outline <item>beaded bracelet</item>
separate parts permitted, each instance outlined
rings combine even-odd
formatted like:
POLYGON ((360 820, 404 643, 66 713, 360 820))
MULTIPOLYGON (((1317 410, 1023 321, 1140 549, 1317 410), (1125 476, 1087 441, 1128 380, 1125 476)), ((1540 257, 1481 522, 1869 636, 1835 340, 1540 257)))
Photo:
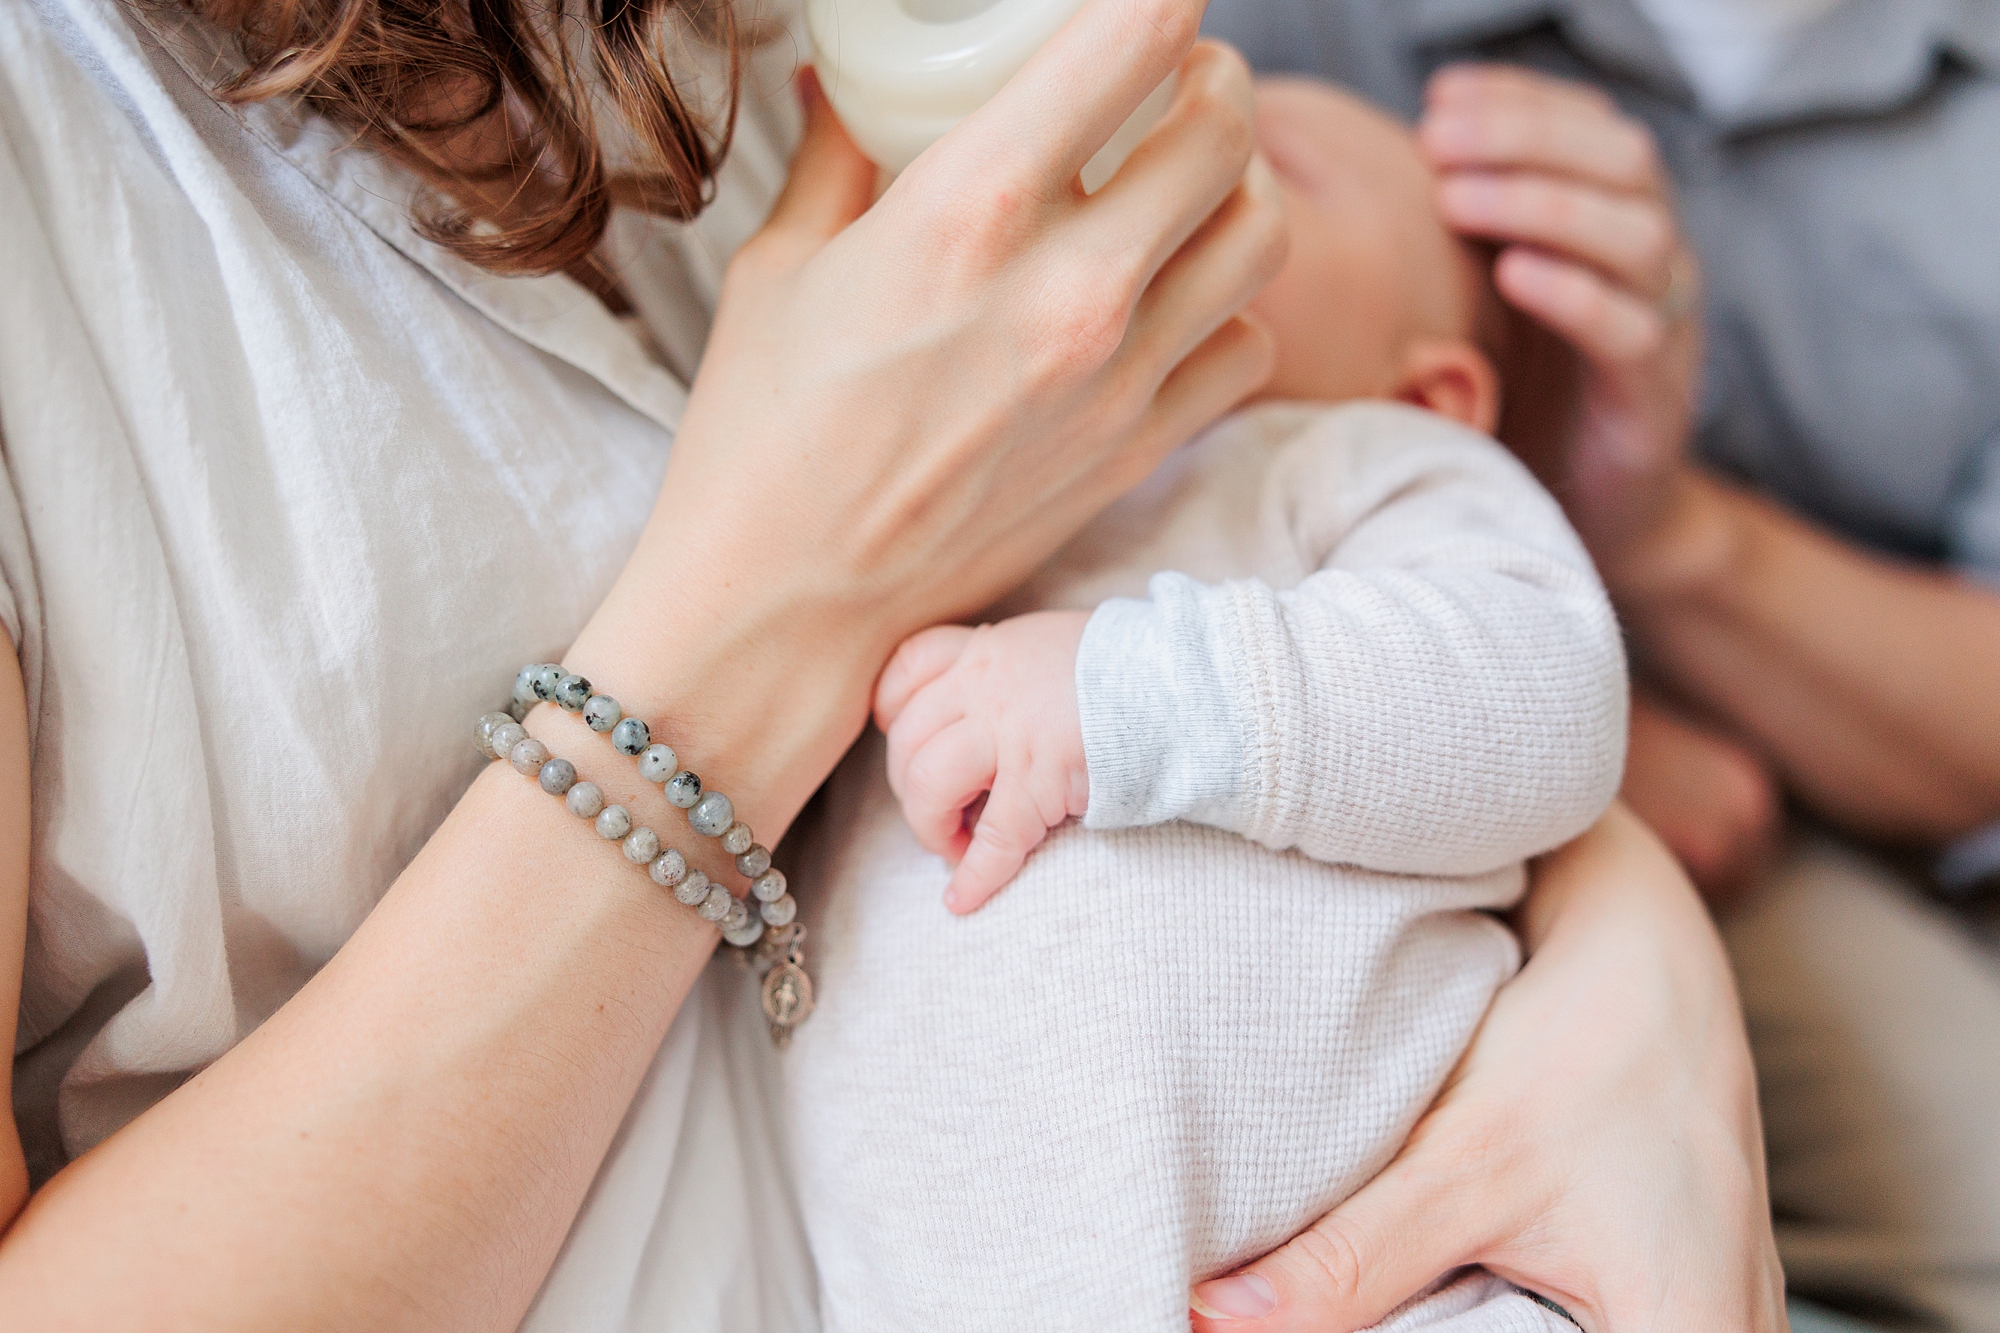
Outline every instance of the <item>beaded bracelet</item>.
POLYGON ((733 803, 719 791, 705 791, 697 774, 680 768, 673 748, 653 741, 644 720, 626 716, 615 698, 591 692, 590 682, 549 663, 535 663, 520 668, 507 712, 483 714, 476 729, 476 745, 487 758, 502 758, 553 795, 563 797, 569 812, 591 820, 600 836, 619 843, 623 854, 678 900, 720 928, 724 939, 762 979, 761 1000, 774 1042, 783 1048, 792 1030, 810 1014, 814 1001, 810 979, 804 968, 804 929, 783 873, 772 867, 770 850, 757 843, 748 825, 735 819, 733 803), (543 701, 578 714, 593 731, 610 734, 614 749, 636 760, 642 777, 661 784, 670 803, 686 811, 694 832, 717 839, 749 882, 757 911, 689 864, 681 851, 665 844, 653 829, 635 825, 629 809, 607 802, 596 784, 578 781, 574 765, 555 757, 520 724, 529 710, 543 701))

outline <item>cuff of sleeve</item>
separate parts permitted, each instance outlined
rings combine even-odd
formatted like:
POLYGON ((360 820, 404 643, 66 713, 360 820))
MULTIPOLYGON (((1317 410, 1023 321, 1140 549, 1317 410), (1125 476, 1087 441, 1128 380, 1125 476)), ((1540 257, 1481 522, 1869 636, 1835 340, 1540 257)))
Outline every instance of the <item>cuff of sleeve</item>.
POLYGON ((1184 818, 1227 829, 1240 825, 1251 802, 1246 739, 1249 720, 1242 716, 1228 646, 1219 642, 1199 585, 1182 575, 1160 574, 1149 583, 1150 600, 1114 599, 1099 605, 1088 623, 1078 651, 1075 686, 1091 788, 1084 826, 1099 829, 1141 827, 1184 818))

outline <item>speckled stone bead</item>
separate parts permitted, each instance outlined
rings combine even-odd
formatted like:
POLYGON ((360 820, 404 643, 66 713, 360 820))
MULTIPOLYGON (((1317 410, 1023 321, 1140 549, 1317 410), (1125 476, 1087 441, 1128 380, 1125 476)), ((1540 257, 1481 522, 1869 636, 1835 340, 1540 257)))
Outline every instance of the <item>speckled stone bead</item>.
POLYGON ((787 894, 774 900, 764 902, 760 909, 760 915, 766 924, 775 927, 781 927, 790 923, 796 915, 796 900, 787 894))
POLYGON ((632 829, 632 819, 628 810, 622 805, 612 804, 604 807, 596 818, 595 825, 597 833, 607 840, 622 841, 632 829))
POLYGON ((655 883, 670 889, 678 884, 689 874, 685 858, 678 849, 668 848, 658 855, 649 866, 649 874, 655 883))
POLYGON ((754 881, 771 868, 771 853, 760 844, 754 844, 736 857, 736 865, 740 874, 754 881))
POLYGON ((726 914, 720 924, 725 931, 741 929, 750 919, 750 910, 744 902, 733 898, 726 914))
POLYGON ((721 836, 720 843, 726 853, 733 856, 740 855, 748 850, 754 843, 754 836, 749 826, 739 821, 731 825, 721 836))
POLYGON ((558 758, 551 758, 540 767, 537 774, 539 784, 544 791, 552 795, 564 795, 576 784, 577 776, 575 768, 569 761, 558 758))
POLYGON ((640 776, 649 782, 663 783, 678 770, 678 758, 673 748, 663 743, 652 743, 640 752, 636 759, 640 776))
POLYGON ((622 842, 621 849, 628 860, 638 865, 647 865, 660 853, 660 841, 658 835, 648 827, 641 826, 632 830, 622 842))
POLYGON ((527 732, 519 723, 511 721, 495 727, 489 737, 489 744, 495 756, 504 758, 514 746, 527 738, 527 732))
POLYGON ((782 872, 775 869, 769 869, 755 879, 752 885, 752 892, 759 901, 768 903, 783 897, 787 888, 786 878, 782 872))
POLYGON ((724 926, 723 937, 728 944, 737 948, 748 948, 756 944, 764 932, 764 924, 760 917, 750 916, 741 928, 731 930, 724 926))
POLYGON ((498 756, 492 743, 493 734, 499 727, 509 724, 512 720, 508 714, 501 712, 490 712, 481 716, 478 721, 475 734, 477 746, 483 756, 490 759, 498 756))
POLYGON ((591 696, 590 682, 579 675, 569 674, 563 676, 557 683, 552 693, 552 700, 566 711, 579 712, 584 708, 591 696))
POLYGON ((535 673, 539 671, 542 664, 531 664, 521 668, 517 675, 512 691, 511 698, 515 703, 530 706, 539 701, 533 687, 535 673))
POLYGON ((594 783, 580 782, 570 788, 565 799, 565 804, 570 813, 582 818, 595 819, 604 808, 605 802, 601 789, 594 783))
POLYGON ((535 776, 551 756, 545 745, 532 738, 526 738, 513 745, 507 752, 508 760, 517 771, 528 776, 535 776))
POLYGON ((699 915, 705 920, 718 923, 726 917, 732 904, 737 901, 727 889, 720 885, 712 885, 707 897, 697 909, 699 915))
POLYGON ((668 801, 680 809, 691 809, 702 799, 702 788, 700 778, 690 771, 683 770, 672 775, 665 784, 664 791, 668 801))
POLYGON ((565 674, 558 665, 544 663, 535 667, 531 680, 531 690, 537 700, 546 701, 553 698, 555 687, 565 674))
POLYGON ((712 886, 707 876, 699 870, 691 870, 673 889, 676 900, 687 906, 697 906, 706 901, 712 886))
POLYGON ((689 811, 690 826, 704 836, 715 837, 721 835, 734 821, 733 802, 720 792, 708 791, 689 811))
POLYGON ((624 755, 635 756, 644 750, 650 742, 649 728, 643 720, 635 717, 626 717, 615 725, 611 734, 614 748, 624 755))
POLYGON ((622 717, 622 708, 615 699, 604 695, 594 695, 584 705, 582 717, 591 730, 601 733, 612 731, 622 717))

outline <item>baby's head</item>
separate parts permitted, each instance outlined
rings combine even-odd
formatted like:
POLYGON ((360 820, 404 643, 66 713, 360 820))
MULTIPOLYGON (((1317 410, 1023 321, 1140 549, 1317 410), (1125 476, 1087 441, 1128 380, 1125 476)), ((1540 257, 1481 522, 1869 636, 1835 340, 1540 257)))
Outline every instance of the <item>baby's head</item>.
POLYGON ((1256 95, 1257 140, 1285 192, 1290 236, 1289 261, 1252 306, 1277 336, 1277 365, 1266 396, 1332 402, 1365 397, 1404 399, 1491 434, 1498 422, 1500 386, 1491 351, 1505 323, 1490 282, 1490 265, 1475 249, 1448 231, 1434 206, 1435 181, 1408 128, 1366 103, 1326 85, 1301 79, 1261 80, 1256 95))

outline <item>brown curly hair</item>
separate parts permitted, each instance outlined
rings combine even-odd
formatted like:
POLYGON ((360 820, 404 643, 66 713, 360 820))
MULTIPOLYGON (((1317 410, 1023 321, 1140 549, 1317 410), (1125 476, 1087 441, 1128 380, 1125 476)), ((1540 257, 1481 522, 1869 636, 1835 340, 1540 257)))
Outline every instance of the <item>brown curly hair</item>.
POLYGON ((741 90, 737 22, 730 0, 189 0, 200 13, 235 35, 249 66, 216 91, 224 101, 243 103, 289 94, 415 169, 437 193, 419 205, 417 222, 425 234, 475 264, 500 274, 531 274, 585 268, 616 204, 678 219, 692 218, 707 203, 728 144, 741 90), (667 60, 670 49, 689 36, 711 45, 726 57, 725 94, 705 121, 691 79, 678 80, 667 60))

